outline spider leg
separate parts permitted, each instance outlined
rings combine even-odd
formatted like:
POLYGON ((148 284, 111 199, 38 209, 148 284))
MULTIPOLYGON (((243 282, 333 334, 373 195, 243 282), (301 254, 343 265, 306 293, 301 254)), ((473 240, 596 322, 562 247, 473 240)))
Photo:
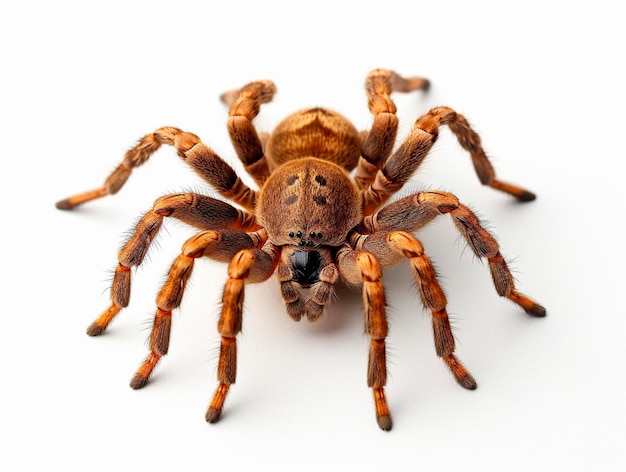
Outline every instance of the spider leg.
POLYGON ((323 268, 320 273, 320 280, 316 285, 313 295, 305 301, 305 311, 308 321, 315 321, 321 318, 324 313, 333 293, 333 287, 339 277, 339 273, 337 268, 334 263, 323 268))
POLYGON ((167 279, 157 296, 156 301, 157 308, 149 341, 150 353, 138 370, 131 381, 131 387, 135 389, 143 388, 147 384, 154 369, 162 357, 168 353, 171 327, 171 317, 172 311, 180 306, 187 282, 192 273, 195 261, 199 257, 205 256, 223 262, 230 261, 239 252, 244 249, 253 250, 263 245, 267 237, 265 230, 249 233, 238 230, 229 230, 225 229, 220 231, 212 230, 206 230, 190 238, 184 243, 181 253, 174 261, 169 271, 167 279))
POLYGON ((437 355, 442 358, 455 377, 458 383, 465 388, 472 390, 476 388, 475 380, 454 355, 455 343, 446 308, 447 304, 447 299, 437 279, 436 272, 421 243, 409 233, 401 231, 381 232, 359 237, 356 241, 357 249, 369 251, 375 255, 383 266, 394 264, 403 258, 408 258, 417 284, 423 305, 431 311, 434 340, 437 355))
POLYGON ((260 188, 269 176, 270 172, 264 153, 264 141, 268 136, 259 136, 252 122, 259 112, 262 104, 270 102, 276 92, 275 84, 270 81, 256 81, 248 84, 240 89, 227 92, 221 95, 222 101, 229 106, 228 132, 236 152, 246 170, 254 179, 260 188))
POLYGON ((449 214, 458 230, 477 257, 487 259, 495 288, 499 295, 510 300, 519 306, 530 315, 541 317, 546 315, 546 308, 516 290, 513 278, 508 266, 500 252, 499 244, 491 234, 482 227, 478 218, 468 207, 459 202, 455 195, 444 192, 432 191, 417 193, 399 200, 385 207, 378 212, 365 218, 359 230, 363 233, 371 234, 378 232, 403 231, 412 232, 422 227, 440 215, 449 214))
POLYGON ((227 198, 234 201, 249 210, 253 211, 257 193, 243 183, 232 168, 219 156, 204 144, 200 140, 196 135, 173 127, 162 127, 142 138, 137 145, 130 149, 116 169, 107 178, 102 187, 66 198, 57 202, 56 207, 63 210, 70 210, 77 206, 92 200, 117 193, 130 176, 133 169, 145 163, 153 153, 157 151, 162 144, 167 144, 175 147, 179 156, 195 171, 221 194, 227 198))
POLYGON ((221 313, 218 324, 218 331, 221 336, 221 341, 217 375, 219 384, 212 400, 207 410, 205 418, 207 422, 212 423, 218 421, 222 413, 224 402, 231 385, 235 383, 236 377, 237 349, 236 336, 241 331, 245 282, 256 283, 266 280, 274 271, 280 255, 280 250, 272 245, 267 245, 260 249, 256 248, 240 250, 232 259, 228 268, 228 279, 223 290, 221 313))
POLYGON ((121 309, 127 306, 130 300, 131 280, 131 268, 141 264, 160 228, 165 217, 172 217, 189 224, 200 229, 220 229, 255 230, 259 228, 251 214, 233 207, 227 203, 210 197, 193 193, 181 193, 164 196, 156 200, 152 208, 141 218, 136 227, 133 234, 119 252, 117 265, 110 293, 112 303, 108 309, 88 327, 87 333, 93 337, 102 334, 121 309))
POLYGON ((300 321, 305 312, 304 303, 301 298, 301 295, 293 281, 294 276, 289 266, 283 263, 280 263, 277 268, 276 272, 278 281, 280 285, 281 293, 287 314, 295 321, 300 321))
POLYGON ((415 122, 413 129, 405 140, 384 164, 368 187, 363 192, 365 214, 370 214, 383 204, 389 197, 403 186, 420 165, 431 149, 437 138, 440 126, 447 125, 456 136, 462 147, 470 153, 475 170, 482 184, 512 195, 520 201, 531 201, 536 198, 535 194, 518 186, 506 183, 497 179, 494 169, 483 149, 479 135, 472 129, 464 117, 449 107, 435 107, 415 122))
POLYGON ((386 316, 384 288, 381 281, 382 274, 379 262, 373 254, 367 251, 355 251, 346 244, 338 252, 337 257, 339 270, 342 276, 348 283, 357 285, 362 284, 363 301, 365 312, 365 329, 370 338, 370 343, 367 380, 368 386, 372 388, 374 397, 377 423, 381 429, 387 431, 392 428, 392 421, 384 390, 387 378, 386 355, 386 345, 385 341, 388 331, 388 326, 386 316))
POLYGON ((429 86, 429 80, 418 77, 404 78, 393 71, 386 69, 375 69, 370 72, 366 78, 365 87, 368 100, 368 107, 374 118, 373 123, 369 131, 364 133, 360 159, 355 177, 355 181, 360 189, 367 188, 374 180, 376 174, 382 167, 391 153, 396 138, 398 127, 398 119, 396 115, 396 107, 391 97, 391 92, 408 92, 416 90, 427 90, 429 86))

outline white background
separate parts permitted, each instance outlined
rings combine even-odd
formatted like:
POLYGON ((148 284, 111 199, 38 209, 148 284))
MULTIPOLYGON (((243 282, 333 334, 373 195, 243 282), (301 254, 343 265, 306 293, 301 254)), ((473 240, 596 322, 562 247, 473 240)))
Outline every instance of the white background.
POLYGON ((585 2, 369 2, 280 2, 158 2, 58 2, 14 2, 0 14, 3 252, 0 430, 3 434, 0 468, 13 471, 56 468, 90 470, 300 470, 459 470, 617 470, 624 466, 624 257, 622 233, 625 93, 623 16, 605 1, 585 2), (325 322, 295 324, 284 314, 276 280, 247 288, 237 384, 232 388, 221 423, 207 426, 203 416, 214 390, 219 337, 215 330, 226 266, 206 260, 198 264, 182 308, 175 314, 171 347, 147 388, 133 392, 127 383, 144 357, 156 292, 168 266, 191 231, 173 222, 167 223, 150 258, 135 274, 132 301, 104 337, 90 339, 83 330, 108 304, 108 286, 117 251, 136 218, 161 194, 203 186, 170 148, 159 151, 117 195, 66 213, 54 209, 54 201, 98 186, 140 136, 166 124, 192 131, 237 167, 225 129, 226 111, 217 98, 221 92, 259 78, 274 79, 280 92, 255 123, 268 131, 287 113, 312 104, 336 108, 364 129, 371 123, 362 84, 368 71, 380 66, 427 77, 434 83, 430 93, 396 97, 404 134, 429 107, 446 104, 464 114, 479 132, 501 178, 535 190, 539 199, 524 205, 479 184, 468 157, 446 129, 416 181, 455 192, 489 223, 513 267, 520 289, 548 307, 548 318, 534 320, 494 293, 487 268, 470 255, 449 221, 443 218, 420 235, 443 280, 458 341, 457 353, 480 384, 475 392, 461 390, 434 352, 429 315, 421 309, 408 264, 401 264, 385 272, 391 328, 388 394, 395 425, 389 434, 379 431, 365 377, 368 342, 363 332, 359 294, 341 288, 325 322))

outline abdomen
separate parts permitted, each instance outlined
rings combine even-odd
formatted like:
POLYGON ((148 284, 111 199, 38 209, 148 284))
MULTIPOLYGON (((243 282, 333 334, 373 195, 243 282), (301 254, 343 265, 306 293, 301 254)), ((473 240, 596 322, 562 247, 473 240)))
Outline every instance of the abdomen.
POLYGON ((284 163, 288 161, 304 157, 315 157, 333 162, 349 170, 353 169, 357 164, 360 154, 360 144, 359 133, 348 119, 336 112, 321 108, 310 108, 294 113, 278 124, 268 141, 265 152, 267 157, 274 167, 284 163))

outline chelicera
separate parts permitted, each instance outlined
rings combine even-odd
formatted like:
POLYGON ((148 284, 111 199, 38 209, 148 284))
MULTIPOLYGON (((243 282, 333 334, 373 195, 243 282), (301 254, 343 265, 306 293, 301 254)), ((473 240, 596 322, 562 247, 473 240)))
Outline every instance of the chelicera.
POLYGON ((439 128, 446 124, 471 157, 480 182, 523 201, 535 200, 534 193, 499 180, 483 149, 480 139, 462 115, 448 107, 436 107, 417 119, 407 137, 395 148, 398 120, 391 93, 428 89, 429 81, 418 77, 403 77, 387 69, 376 69, 367 76, 365 88, 373 121, 370 129, 359 133, 344 116, 325 108, 304 109, 285 118, 270 134, 257 132, 252 122, 263 104, 272 100, 277 89, 271 81, 255 81, 221 96, 229 108, 228 129, 235 151, 258 188, 245 185, 231 166, 190 132, 166 126, 143 137, 99 188, 57 202, 57 208, 66 210, 118 191, 130 176, 132 169, 144 163, 163 144, 172 145, 183 160, 226 200, 191 192, 171 194, 158 198, 135 227, 134 232, 120 251, 111 290, 111 304, 88 328, 89 336, 101 335, 117 314, 129 304, 131 269, 141 264, 164 219, 173 217, 198 229, 198 233, 186 241, 156 299, 157 306, 149 342, 150 352, 130 382, 133 389, 145 386, 158 363, 168 351, 173 310, 178 308, 196 259, 205 256, 228 264, 218 325, 221 341, 217 375, 219 384, 205 415, 211 424, 221 417, 226 396, 236 379, 237 336, 241 329, 245 283, 260 283, 276 275, 286 310, 291 319, 315 321, 323 317, 337 282, 362 289, 366 332, 370 340, 367 381, 373 392, 377 423, 383 431, 391 429, 392 421, 384 391, 387 377, 386 340, 388 330, 382 268, 408 259, 424 306, 431 312, 435 349, 461 386, 474 390, 476 382, 454 353, 455 344, 446 309, 447 301, 431 262, 415 233, 440 215, 448 215, 473 252, 488 263, 497 294, 508 299, 532 316, 545 316, 546 308, 519 292, 495 238, 484 229, 476 215, 453 194, 440 191, 421 191, 387 202, 412 177, 437 140, 439 128))

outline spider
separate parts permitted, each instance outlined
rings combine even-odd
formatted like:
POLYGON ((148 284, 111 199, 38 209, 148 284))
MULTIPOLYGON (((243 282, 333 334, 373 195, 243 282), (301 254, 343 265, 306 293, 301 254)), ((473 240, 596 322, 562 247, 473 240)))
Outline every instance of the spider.
POLYGON ((431 312, 435 349, 461 387, 475 389, 476 381, 455 355, 455 343, 446 309, 447 301, 430 260, 414 233, 440 215, 449 215, 475 255, 487 261, 497 293, 521 307, 528 315, 545 316, 546 308, 517 291, 510 271, 493 236, 484 229, 476 215, 453 194, 441 191, 420 191, 388 203, 389 198, 404 186, 431 150, 441 126, 446 124, 471 157, 480 182, 524 202, 536 199, 532 192, 498 180, 478 137, 463 116, 447 106, 436 107, 417 119, 406 139, 395 148, 398 120, 391 93, 428 90, 429 80, 419 77, 404 77, 389 69, 375 69, 366 76, 365 88, 373 121, 369 131, 358 132, 344 116, 323 107, 300 110, 280 122, 271 134, 257 132, 253 124, 262 104, 272 101, 277 89, 272 81, 255 81, 220 96, 229 109, 228 130, 234 149, 259 190, 247 186, 230 166, 194 134, 172 127, 162 127, 140 139, 100 188, 59 201, 55 206, 65 211, 94 199, 114 194, 123 186, 134 168, 140 166, 164 143, 175 147, 179 157, 234 206, 220 199, 193 192, 169 194, 158 198, 138 223, 120 252, 110 292, 111 304, 86 330, 90 336, 100 335, 129 302, 132 268, 140 265, 165 218, 174 218, 200 230, 183 244, 156 299, 156 311, 149 340, 149 354, 129 383, 134 390, 144 387, 161 358, 168 352, 173 310, 179 306, 196 259, 203 256, 229 263, 217 329, 221 337, 217 374, 218 386, 204 418, 211 424, 220 418, 228 391, 236 379, 237 336, 241 329, 245 283, 262 283, 275 273, 287 314, 294 320, 319 321, 329 304, 335 284, 339 282, 362 289, 366 331, 370 341, 367 382, 373 393, 376 418, 381 430, 390 430, 393 424, 384 391, 387 377, 385 340, 389 331, 381 269, 408 258, 424 307, 431 312))

